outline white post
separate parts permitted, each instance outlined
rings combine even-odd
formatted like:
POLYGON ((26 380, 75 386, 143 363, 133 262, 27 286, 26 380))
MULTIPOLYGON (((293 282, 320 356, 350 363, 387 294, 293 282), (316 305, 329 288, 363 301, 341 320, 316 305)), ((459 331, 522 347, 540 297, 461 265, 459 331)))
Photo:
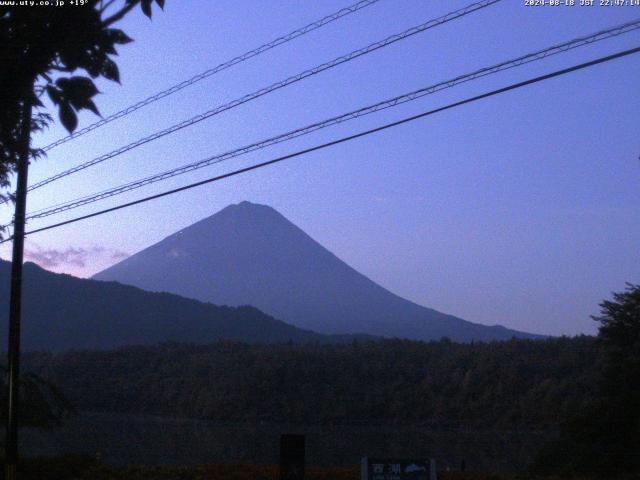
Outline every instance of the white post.
POLYGON ((429 464, 430 462, 430 473, 429 480, 437 480, 437 476, 436 463, 435 459, 431 458, 429 464))
POLYGON ((368 480, 368 463, 369 465, 368 457, 362 457, 361 462, 361 480, 368 480))

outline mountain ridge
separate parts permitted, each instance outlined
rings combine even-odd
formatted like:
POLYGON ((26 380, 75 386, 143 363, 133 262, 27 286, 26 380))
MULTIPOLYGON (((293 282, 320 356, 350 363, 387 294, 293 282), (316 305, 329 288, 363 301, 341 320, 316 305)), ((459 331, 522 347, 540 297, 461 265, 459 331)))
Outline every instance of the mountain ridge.
MULTIPOLYGON (((30 262, 24 264, 22 315, 22 349, 27 350, 49 350, 53 351, 103 349, 132 345, 150 345, 169 341, 201 344, 224 340, 252 343, 285 343, 291 341, 297 343, 336 343, 369 338, 365 336, 327 336, 294 327, 272 317, 251 306, 228 307, 214 305, 164 292, 149 292, 135 287, 114 282, 101 282, 50 272, 30 262)), ((7 345, 10 262, 0 260, 0 345, 7 345)))

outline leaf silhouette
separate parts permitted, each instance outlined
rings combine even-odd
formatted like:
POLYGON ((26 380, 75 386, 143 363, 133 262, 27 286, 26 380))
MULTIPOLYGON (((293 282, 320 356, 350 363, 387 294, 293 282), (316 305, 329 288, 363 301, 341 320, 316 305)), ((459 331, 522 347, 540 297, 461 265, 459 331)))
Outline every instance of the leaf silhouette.
POLYGON ((69 102, 64 102, 60 103, 59 117, 64 127, 71 133, 76 129, 78 121, 77 116, 69 102))
POLYGON ((59 104, 61 99, 61 94, 60 90, 50 85, 47 85, 46 90, 49 97, 54 104, 59 104))
POLYGON ((127 44, 133 41, 133 40, 121 30, 117 29, 107 29, 105 32, 106 37, 115 44, 127 44))
POLYGON ((101 72, 104 77, 110 80, 120 83, 120 77, 119 70, 115 62, 107 58, 103 64, 102 70, 101 72))
POLYGON ((152 0, 142 0, 141 3, 141 7, 143 12, 147 17, 151 18, 152 16, 152 11, 151 4, 152 0))

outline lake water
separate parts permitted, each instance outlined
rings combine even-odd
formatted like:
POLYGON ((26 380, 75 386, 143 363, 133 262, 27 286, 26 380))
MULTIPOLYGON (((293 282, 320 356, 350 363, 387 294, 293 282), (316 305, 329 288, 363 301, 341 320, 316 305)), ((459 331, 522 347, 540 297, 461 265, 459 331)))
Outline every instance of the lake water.
POLYGON ((283 433, 300 433, 306 435, 307 464, 320 466, 359 465, 361 456, 394 457, 435 457, 441 467, 457 468, 464 458, 468 470, 495 471, 516 471, 525 468, 538 448, 554 434, 547 432, 518 431, 454 430, 401 426, 316 426, 263 424, 227 424, 202 420, 96 413, 83 413, 68 420, 62 427, 46 432, 29 429, 21 431, 22 452, 29 456, 54 455, 69 453, 97 456, 104 462, 116 465, 134 464, 155 465, 186 465, 224 463, 276 464, 278 460, 279 436, 283 433))

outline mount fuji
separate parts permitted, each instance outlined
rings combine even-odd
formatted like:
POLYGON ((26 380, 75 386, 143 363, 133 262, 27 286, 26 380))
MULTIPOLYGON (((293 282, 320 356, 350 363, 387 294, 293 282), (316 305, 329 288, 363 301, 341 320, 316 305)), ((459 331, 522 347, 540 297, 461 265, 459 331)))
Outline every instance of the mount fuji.
POLYGON ((168 292, 213 304, 234 306, 251 305, 294 326, 325 334, 364 334, 420 340, 436 340, 445 337, 461 342, 503 340, 513 338, 541 338, 536 335, 508 329, 500 325, 488 326, 470 322, 414 303, 392 293, 350 267, 271 207, 247 202, 232 205, 178 232, 95 275, 94 280, 115 281, 155 292, 168 292))

